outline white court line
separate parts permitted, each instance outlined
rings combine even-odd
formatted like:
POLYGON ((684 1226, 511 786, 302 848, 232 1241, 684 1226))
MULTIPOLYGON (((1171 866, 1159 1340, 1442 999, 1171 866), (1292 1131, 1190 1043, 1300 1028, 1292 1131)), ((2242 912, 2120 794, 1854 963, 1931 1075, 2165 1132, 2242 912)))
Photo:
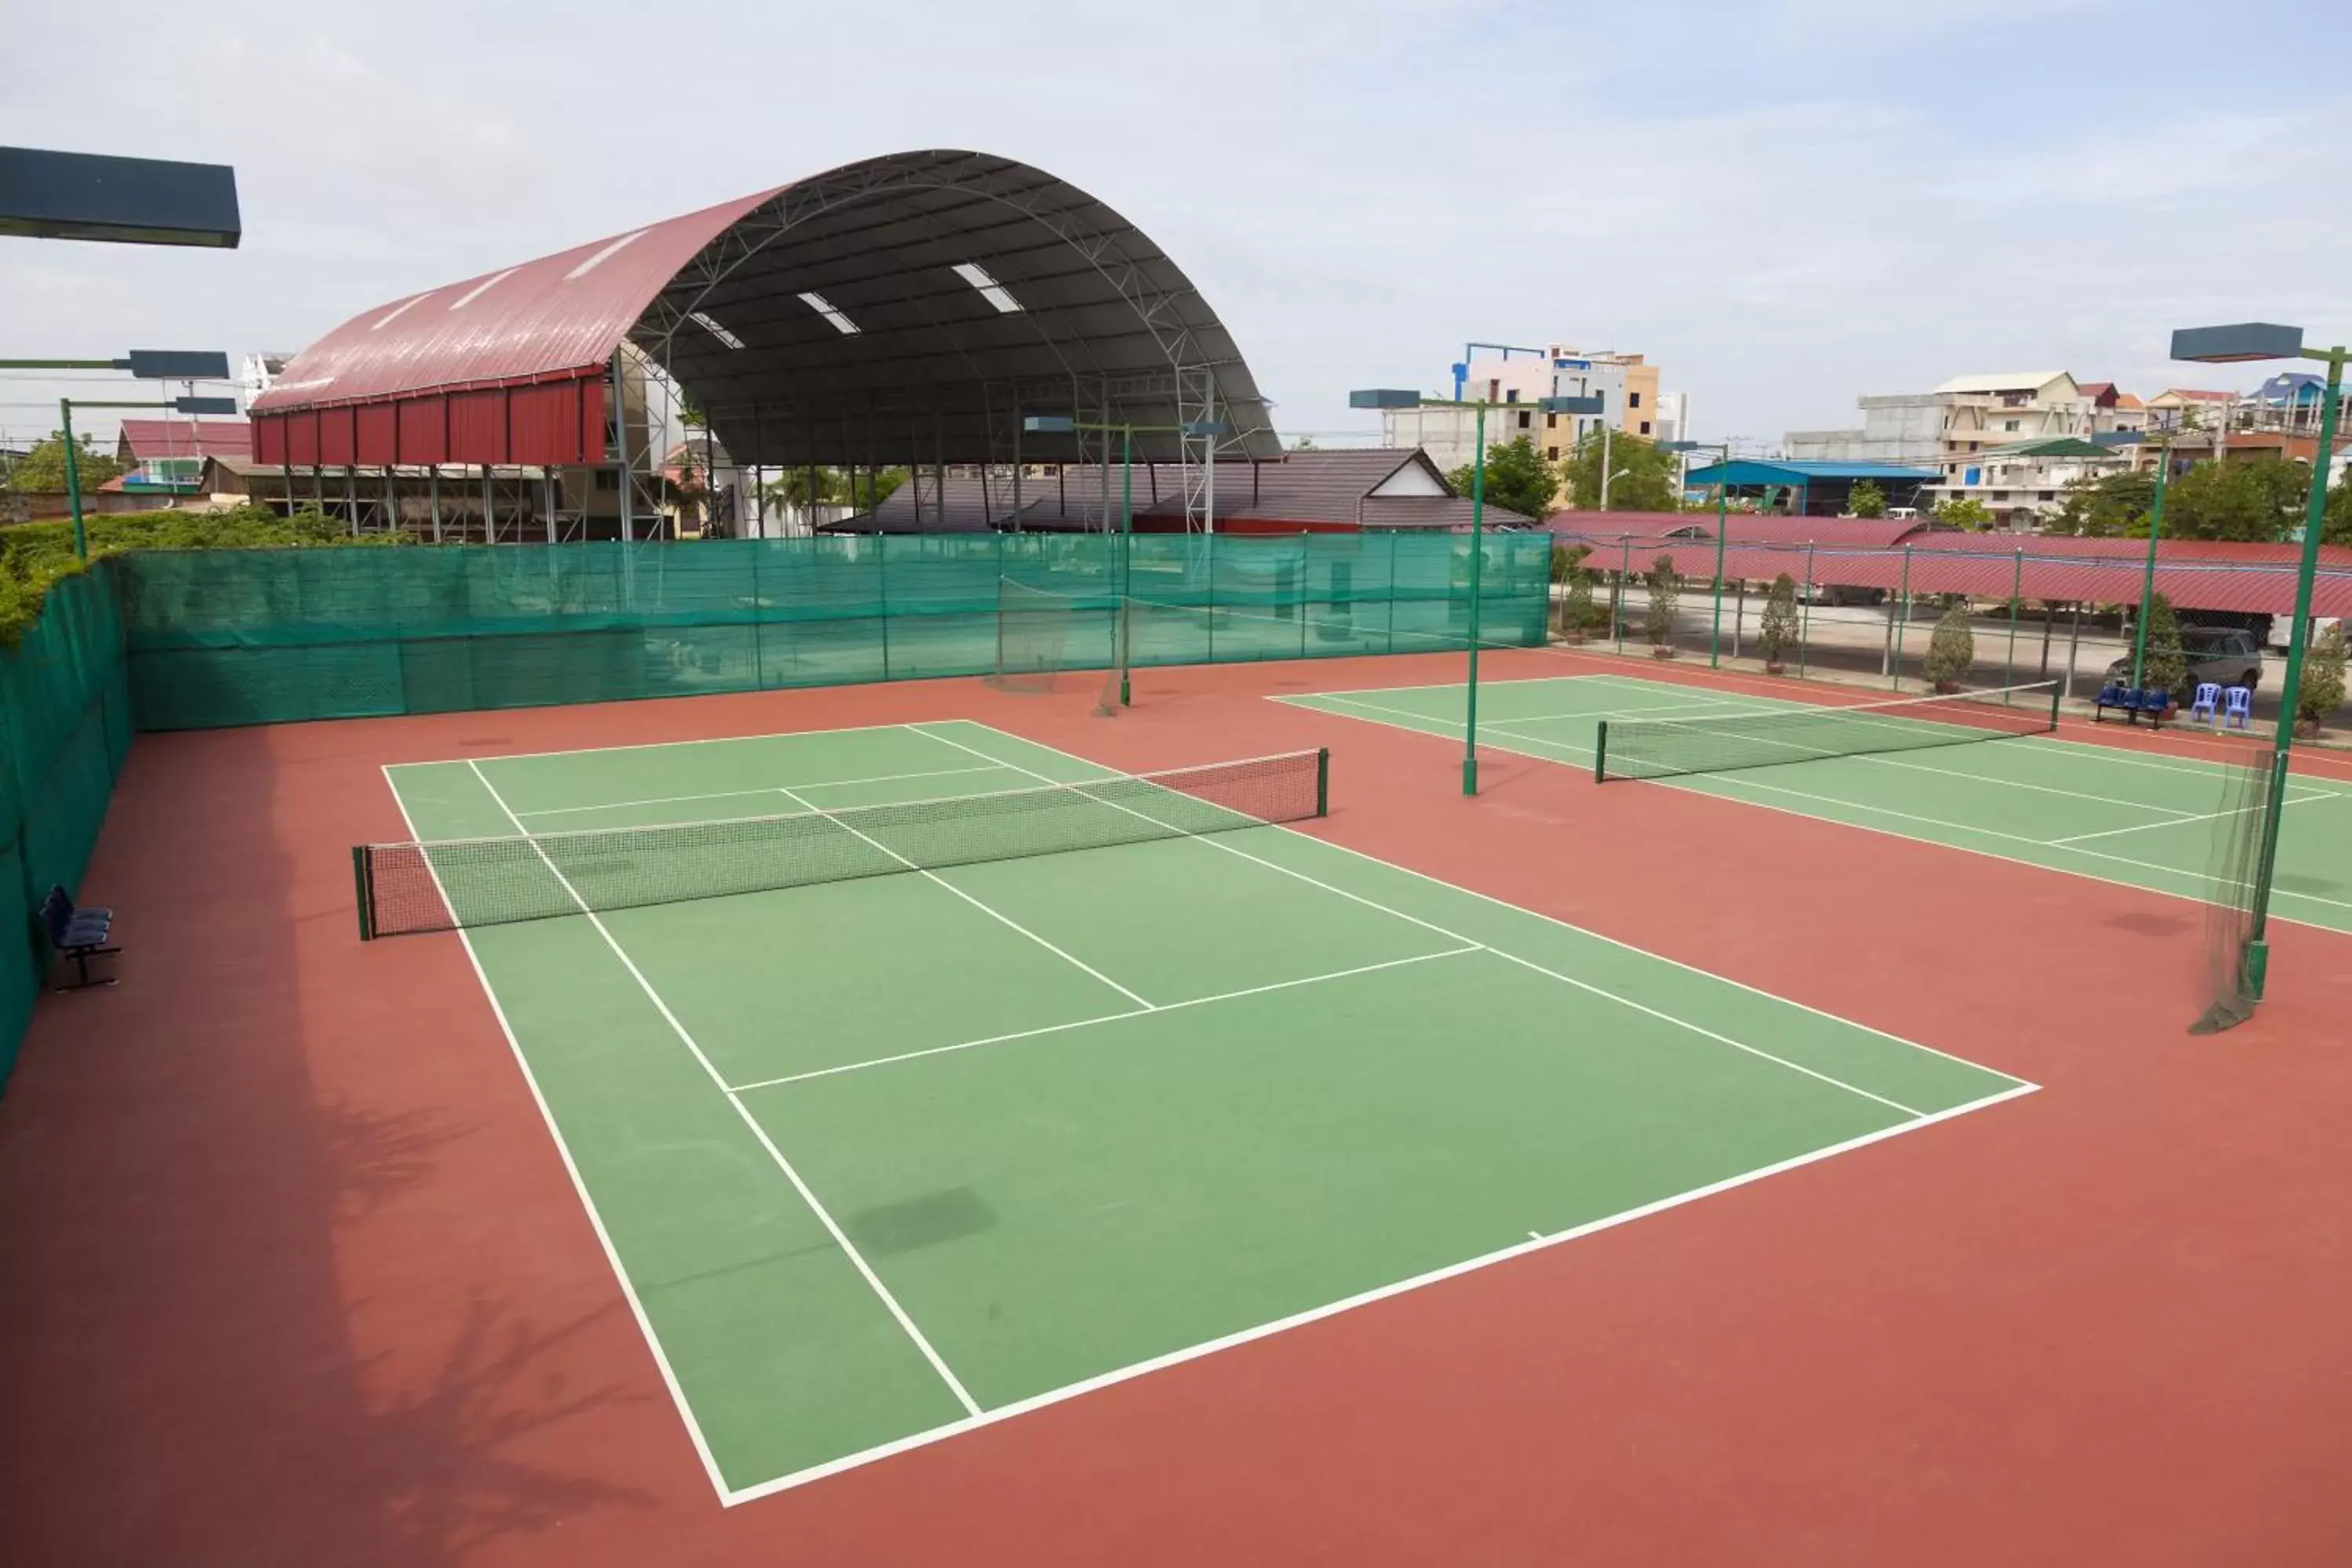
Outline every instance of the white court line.
MULTIPOLYGON (((522 1077, 666 1388, 708 1478, 724 1506, 730 1496, 729 1488, 607 1227, 476 950, 470 931, 461 928, 456 932, 522 1077)), ((387 767, 381 770, 411 840, 417 841, 415 826, 387 767)), ((438 894, 454 914, 455 910, 428 852, 423 858, 438 894)))
POLYGON ((866 732, 906 727, 895 724, 874 725, 868 724, 740 735, 688 737, 667 741, 587 746, 529 752, 441 758, 392 764, 394 768, 438 766, 474 762, 484 763, 588 755, 600 752, 660 749, 676 746, 721 744, 751 741, 768 741, 866 732))
MULTIPOLYGON (((2077 740, 2062 733, 2024 736, 2035 753, 2135 766, 2211 780, 2242 764, 2189 757, 2164 759, 2138 754, 2120 747, 2077 740)), ((2326 774, 2301 773, 2293 775, 2296 783, 2334 794, 2352 794, 2352 781, 2326 774)), ((1851 705, 1802 703, 1790 699, 1757 696, 1752 700, 1778 705, 1770 710, 1800 710, 1851 705)), ((1606 674, 1589 678, 1651 689, 1670 684, 1631 676, 1606 674)), ((2080 723, 2079 720, 2064 719, 2065 722, 2080 723)))
MULTIPOLYGON (((1215 836, 1195 835, 1193 840, 1432 931, 1456 942, 1486 950, 1494 955, 1582 991, 1888 1107, 1916 1118, 1926 1114, 1909 1106, 1618 994, 1502 951, 1437 924, 1243 850, 1215 836)), ((981 757, 986 753, 912 724, 909 728, 981 757)), ((1158 822, 1146 814, 1108 800, 1101 803, 1148 821, 1158 822)), ((1064 783, 1017 764, 1009 764, 1048 784, 1064 783)))
POLYGON ((977 1416, 981 1407, 773 1141, 736 1095, 730 1091, 722 1076, 604 923, 601 916, 587 904, 491 784, 478 762, 467 759, 467 766, 580 910, 732 1108, 895 1320, 967 1411, 977 1416))
MULTIPOLYGON (((2189 878, 2202 882, 2210 879, 2203 872, 2084 848, 2055 841, 2036 839, 1985 827, 1959 824, 1829 796, 1820 795, 1762 783, 1738 773, 1708 775, 1714 781, 1769 791, 1848 808, 1948 828, 1955 831, 1989 837, 2045 848, 2056 848, 2064 853, 2092 857, 2137 868, 2189 878)), ((2274 886, 2273 893, 2273 898, 2294 898, 2339 908, 2352 909, 2352 903, 2274 886)), ((2044 865, 2040 868, 2075 875, 2067 868, 2044 865)), ((2209 901, 2191 894, 2178 895, 2200 902, 2209 901)), ((1799 813, 1817 820, 1824 820, 1818 814, 1799 813)), ((2162 893, 2160 889, 2142 889, 2162 893)), ((2128 883, 2117 883, 2124 886, 2139 886, 2128 883)), ((2032 861, 2020 861, 2023 864, 2033 865, 2032 861)), ((1995 858, 2014 859, 2013 856, 1995 858)), ((1964 848, 1968 846, 1947 846, 1964 848)), ((1868 826, 1864 825, 1842 824, 1847 826, 1868 826)))
MULTIPOLYGON (((2053 845, 2071 845, 2084 840, 2144 831, 2153 828, 2181 826, 2185 823, 2209 821, 2242 815, 2265 808, 2265 805, 2254 805, 2184 817, 2175 821, 2137 825, 2070 836, 2047 841, 2053 845)), ((2315 793, 2309 795, 2287 797, 2282 804, 2291 805, 2315 800, 2330 800, 2341 798, 2335 795, 2315 793)))
POLYGON ((780 786, 771 786, 560 807, 519 810, 514 814, 522 817, 634 808, 643 806, 760 795, 783 789, 827 788, 1000 771, 982 767, 954 768, 837 780, 821 780, 780 786))
MULTIPOLYGON (((1720 974, 1507 900, 1386 859, 1330 838, 1301 831, 1292 826, 1276 824, 1279 831, 1367 862, 1464 895, 1520 916, 1531 918, 1585 938, 1767 999, 1947 1060, 2020 1084, 2029 1081, 1892 1033, 1720 974)), ((1103 772, 1102 765, 1075 753, 982 725, 989 732, 1103 772)), ((1818 816, 1765 803, 1738 803, 1800 816, 1809 821, 1822 821, 1818 816)), ((1984 851, 1966 850, 1955 846, 1971 853, 1985 853, 1995 858, 2010 858, 1984 851)), ((1861 831, 1887 832, 1858 824, 1861 831)), ((1905 836, 1907 842, 1923 842, 1905 836)), ((2117 886, 2137 886, 2117 882, 2117 886)))
POLYGON ((738 1093, 839 1075, 993 1045, 1045 1036, 1342 979, 1435 960, 1486 951, 1478 945, 1468 945, 1238 990, 910 1051, 733 1086, 738 1093))
MULTIPOLYGON (((1304 697, 1341 696, 1370 692, 1402 692, 1461 689, 1464 682, 1456 681, 1412 685, 1348 689, 1297 694, 1304 697)), ((1616 679, 1605 673, 1531 677, 1481 681, 1481 689, 1616 679)), ((1544 651, 1533 647, 1522 649, 1516 645, 1507 645, 1501 651, 1544 651)), ((1482 654, 1497 651, 1493 645, 1482 645, 1482 654)), ((1276 700, 1297 700, 1293 698, 1277 698, 1276 700)), ((950 720, 918 722, 958 721, 950 720)), ((1463 652, 1458 649, 1438 651, 1463 652)))
POLYGON ((994 1408, 968 1419, 947 1424, 725 1494, 728 1507, 751 1501, 1147 1375, 1585 1237, 2035 1092, 2039 1086, 2019 1080, 2011 1089, 1910 1121, 1549 1234, 1530 1233, 1530 1239, 1343 1299, 994 1408))
POLYGON ((937 871, 919 865, 830 812, 815 806, 788 788, 778 786, 777 791, 806 810, 813 812, 926 879, 1133 1002, 1145 1011, 1157 1010, 1155 1004, 941 877, 937 871))

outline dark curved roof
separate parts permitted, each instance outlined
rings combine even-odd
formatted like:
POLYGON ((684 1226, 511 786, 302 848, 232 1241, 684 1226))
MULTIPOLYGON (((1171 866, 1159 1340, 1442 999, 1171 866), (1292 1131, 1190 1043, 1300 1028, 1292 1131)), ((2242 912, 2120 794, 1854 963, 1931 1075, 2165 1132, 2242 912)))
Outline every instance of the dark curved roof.
MULTIPOLYGON (((1280 452, 1258 390, 1231 336, 1177 264, 1127 218, 1076 187, 1016 161, 967 151, 921 151, 882 156, 388 303, 356 316, 298 355, 253 410, 258 416, 600 376, 625 339, 667 370, 702 407, 730 451, 766 464, 1010 460, 1022 414, 1168 426, 1198 420, 1213 397, 1223 456, 1274 457, 1280 452), (1004 313, 953 268, 981 266, 1022 308, 1004 313), (817 294, 859 329, 842 332, 802 295, 817 294)), ((1021 434, 1024 460, 1080 458, 1080 438, 1021 434)), ((1174 459, 1181 442, 1172 431, 1137 434, 1137 456, 1174 459)))

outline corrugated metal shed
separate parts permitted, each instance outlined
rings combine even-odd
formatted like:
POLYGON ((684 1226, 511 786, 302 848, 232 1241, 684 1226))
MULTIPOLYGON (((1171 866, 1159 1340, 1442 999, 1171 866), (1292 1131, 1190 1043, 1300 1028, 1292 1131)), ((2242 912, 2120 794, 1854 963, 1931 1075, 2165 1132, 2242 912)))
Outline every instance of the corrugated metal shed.
MULTIPOLYGON (((692 395, 730 451, 757 465, 1004 462, 1023 413, 1048 412, 1137 426, 1139 456, 1177 459, 1176 425, 1198 418, 1213 389, 1224 448, 1264 458, 1280 454, 1258 390, 1230 335, 1176 264, 1131 222, 1083 191, 1028 165, 990 154, 941 149, 876 158, 391 301, 356 316, 301 353, 254 406, 260 458, 289 462, 605 462, 607 366, 625 339, 692 395)), ((1100 440, 1066 433, 1022 438, 1026 461, 1083 458, 1100 440)))
MULTIPOLYGON (((1254 464, 1222 462, 1218 465, 1215 524, 1220 531, 1283 532, 1381 528, 1465 530, 1471 526, 1472 501, 1456 495, 1380 495, 1373 493, 1405 466, 1422 460, 1414 450, 1336 448, 1291 452, 1274 461, 1254 464)), ((1015 526, 1010 484, 1000 479, 984 491, 980 479, 950 477, 940 499, 923 493, 919 520, 916 490, 905 484, 871 513, 825 526, 834 531, 971 531, 1015 526)), ((1017 525, 1025 530, 1065 530, 1099 527, 1101 468, 1069 467, 1057 475, 1024 479, 1017 525)), ((1132 479, 1136 527, 1142 532, 1181 526, 1181 474, 1174 465, 1137 464, 1132 479)), ((1485 524, 1497 528, 1529 528, 1534 520, 1488 502, 1485 524)), ((1119 516, 1121 472, 1116 464, 1108 470, 1112 526, 1119 516)))

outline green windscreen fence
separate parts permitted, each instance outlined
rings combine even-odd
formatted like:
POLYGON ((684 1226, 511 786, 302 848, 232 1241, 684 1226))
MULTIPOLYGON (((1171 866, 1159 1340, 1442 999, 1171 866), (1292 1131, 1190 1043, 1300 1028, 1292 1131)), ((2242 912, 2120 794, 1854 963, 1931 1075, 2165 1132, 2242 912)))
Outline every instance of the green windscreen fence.
MULTIPOLYGON (((1469 628, 1470 540, 1444 531, 1290 535, 1103 535, 856 536, 671 543, 131 553, 119 562, 132 693, 141 729, 183 729, 314 719, 541 705, 992 673, 998 666, 1000 610, 1045 592, 1071 604, 1063 663, 1076 668, 1113 662, 1122 596, 1171 612, 1150 616, 1130 654, 1138 667, 1460 648, 1469 628)), ((1551 540, 1542 533, 1487 535, 1481 574, 1481 641, 1538 645, 1544 637, 1551 540)))
POLYGON ((93 573, 67 579, 49 590, 40 620, 16 647, 0 647, 0 910, 7 920, 7 938, 0 956, 0 1081, 12 1065, 51 955, 37 929, 37 905, 53 883, 76 892, 129 744, 132 728, 113 564, 102 563, 93 573))

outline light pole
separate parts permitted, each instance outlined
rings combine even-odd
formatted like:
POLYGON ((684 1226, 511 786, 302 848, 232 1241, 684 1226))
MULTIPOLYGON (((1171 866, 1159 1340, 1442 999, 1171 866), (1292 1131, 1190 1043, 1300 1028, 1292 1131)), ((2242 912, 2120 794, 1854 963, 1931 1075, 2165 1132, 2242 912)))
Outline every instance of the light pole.
POLYGON ((1214 463, 1214 437, 1228 427, 1222 422, 1197 421, 1168 426, 1141 426, 1129 423, 1092 423, 1061 416, 1026 416, 1021 422, 1023 431, 1032 434, 1071 434, 1081 431, 1119 435, 1121 441, 1121 579, 1115 624, 1118 643, 1114 650, 1119 679, 1118 706, 1131 707, 1130 637, 1131 633, 1132 483, 1132 440, 1137 432, 1207 437, 1210 443, 1209 461, 1214 463))
MULTIPOLYGON (((0 370, 87 370, 128 372, 133 378, 151 380, 226 380, 228 373, 226 354, 219 352, 133 351, 120 358, 98 360, 45 359, 0 359, 0 370)), ((76 446, 71 426, 71 408, 165 408, 192 415, 205 414, 234 415, 238 412, 234 399, 188 396, 167 401, 121 402, 60 398, 61 435, 65 444, 66 473, 78 559, 88 560, 87 543, 79 489, 76 446)), ((230 210, 234 216, 234 195, 231 189, 230 210)))
POLYGON ((238 411, 234 398, 187 397, 169 400, 133 401, 60 399, 59 404, 67 482, 77 559, 89 560, 83 505, 79 489, 77 445, 71 416, 73 408, 119 409, 158 408, 192 415, 212 414, 234 415, 238 411))
POLYGON ((1661 443, 1663 449, 1680 452, 1714 451, 1724 472, 1718 477, 1715 566, 1713 585, 1710 646, 1710 668, 1720 668, 1720 616, 1727 542, 1728 466, 1731 460, 1732 445, 1729 440, 1714 443, 1685 441, 1661 443))
POLYGON ((1485 417, 1489 408, 1519 408, 1551 414, 1601 414, 1604 402, 1600 396, 1556 396, 1534 400, 1531 404, 1504 404, 1481 401, 1429 397, 1407 389, 1362 389, 1350 392, 1350 407, 1368 409, 1394 409, 1429 406, 1467 408, 1474 411, 1473 506, 1469 575, 1467 677, 1465 710, 1465 748, 1463 767, 1463 794, 1469 796, 1477 794, 1476 729, 1477 679, 1481 622, 1484 487, 1486 465, 1485 417))
POLYGON ((2159 443, 2155 490, 2150 515, 2150 536, 2144 571, 2143 591, 2137 629, 2130 686, 2136 690, 2142 687, 2150 606, 2152 602, 2170 458, 2168 437, 2159 443))
MULTIPOLYGON (((2229 363, 2279 358, 2319 359, 2328 366, 2318 442, 2306 503, 2287 665, 2282 687, 2281 713, 2275 731, 2267 800, 2254 883, 2250 932, 2239 975, 2246 999, 2257 1002, 2263 996, 2267 965, 2266 928, 2294 725, 2307 647, 2312 601, 2325 519, 2327 480, 2347 360, 2352 351, 2342 345, 2326 349, 2305 348, 2302 329, 2264 322, 2175 331, 2171 346, 2172 358, 2206 363, 2229 363)), ((2231 1016, 2218 1023, 2223 1028, 2243 1019, 2231 1016)))

